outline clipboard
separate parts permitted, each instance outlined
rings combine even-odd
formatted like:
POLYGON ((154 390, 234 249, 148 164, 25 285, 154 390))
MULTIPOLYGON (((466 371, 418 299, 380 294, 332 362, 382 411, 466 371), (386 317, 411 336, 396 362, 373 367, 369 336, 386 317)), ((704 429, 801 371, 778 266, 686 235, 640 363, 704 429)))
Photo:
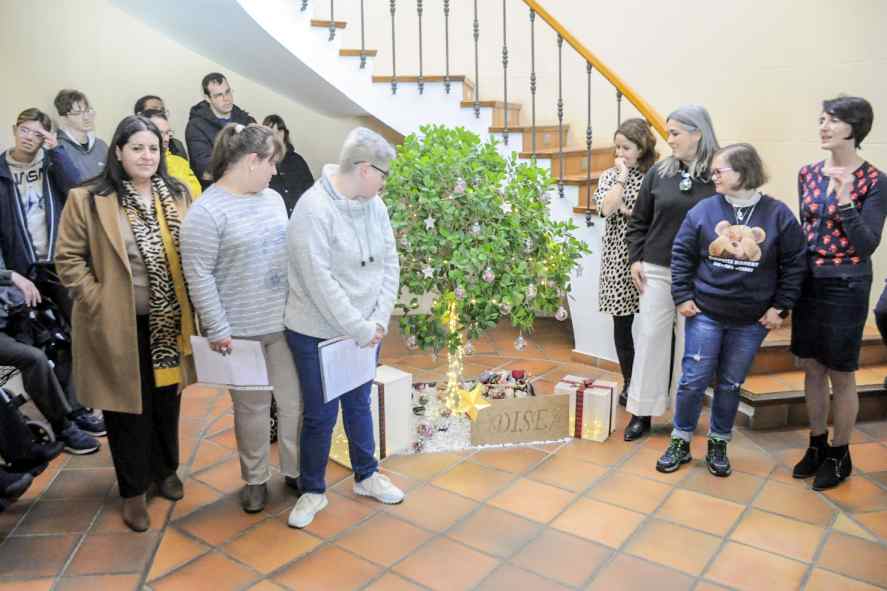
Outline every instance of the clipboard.
POLYGON ((318 354, 324 398, 324 402, 329 402, 354 389, 366 383, 374 380, 376 372, 378 345, 370 347, 362 347, 351 337, 339 337, 318 343, 318 354))

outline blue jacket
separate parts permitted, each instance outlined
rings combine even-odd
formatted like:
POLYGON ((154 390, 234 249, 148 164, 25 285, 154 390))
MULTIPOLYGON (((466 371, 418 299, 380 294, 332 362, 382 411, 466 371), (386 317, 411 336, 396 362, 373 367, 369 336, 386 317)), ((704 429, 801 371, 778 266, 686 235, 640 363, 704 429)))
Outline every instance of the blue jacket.
POLYGON ((786 205, 771 197, 763 195, 744 225, 737 224, 734 209, 721 194, 703 200, 688 212, 674 241, 672 252, 672 296, 676 305, 693 299, 702 312, 718 321, 738 325, 756 322, 771 306, 785 311, 791 309, 800 296, 802 282, 806 271, 805 258, 805 242, 799 223, 786 205))
MULTIPOLYGON (((29 278, 37 260, 17 189, 7 162, 4 151, 0 156, 0 250, 3 254, 7 268, 29 278)), ((66 201, 68 191, 78 182, 79 173, 63 147, 60 143, 55 149, 46 151, 43 163, 43 198, 47 200, 46 210, 50 262, 54 259, 58 225, 62 209, 66 201)))

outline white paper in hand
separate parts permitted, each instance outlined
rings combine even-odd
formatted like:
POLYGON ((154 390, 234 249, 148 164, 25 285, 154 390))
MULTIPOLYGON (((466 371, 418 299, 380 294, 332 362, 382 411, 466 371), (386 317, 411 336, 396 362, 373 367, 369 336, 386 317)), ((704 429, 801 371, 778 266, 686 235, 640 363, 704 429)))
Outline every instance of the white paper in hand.
POLYGON ((377 361, 377 353, 378 345, 367 347, 360 347, 354 339, 345 337, 341 337, 324 341, 318 344, 318 349, 324 395, 324 401, 329 402, 361 385, 372 381, 375 377, 377 361))
POLYGON ((197 374, 197 381, 202 384, 222 386, 246 390, 271 390, 262 344, 258 341, 233 339, 230 354, 223 355, 211 349, 206 338, 192 335, 191 340, 197 374))

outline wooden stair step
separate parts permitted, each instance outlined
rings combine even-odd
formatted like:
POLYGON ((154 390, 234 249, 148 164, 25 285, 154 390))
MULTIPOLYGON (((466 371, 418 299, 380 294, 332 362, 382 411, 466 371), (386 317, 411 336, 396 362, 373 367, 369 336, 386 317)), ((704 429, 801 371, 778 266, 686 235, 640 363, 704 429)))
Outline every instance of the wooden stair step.
MULTIPOLYGON (((743 401, 753 406, 762 405, 771 405, 781 402, 804 399, 804 373, 801 369, 792 371, 772 372, 765 375, 756 375, 748 376, 740 391, 743 401)), ((884 391, 884 380, 887 375, 887 364, 862 366, 856 373, 857 387, 860 393, 878 394, 884 391)))
MULTIPOLYGON (((596 184, 603 172, 604 171, 595 171, 593 170, 590 175, 567 174, 562 177, 563 183, 570 186, 584 186, 589 184, 596 184)), ((560 177, 557 175, 553 175, 556 182, 560 177)))
MULTIPOLYGON (((523 132, 531 132, 534 128, 530 125, 518 125, 514 126, 508 126, 507 131, 516 133, 523 132)), ((538 132, 558 132, 558 124, 553 125, 536 125, 535 128, 538 132)), ((504 133, 506 130, 503 126, 493 126, 489 128, 490 133, 504 133)), ((565 133, 569 130, 569 124, 564 123, 563 128, 565 133)))
MULTIPOLYGON (((313 27, 329 29, 330 27, 331 21, 327 20, 311 19, 311 26, 313 27)), ((347 25, 347 21, 335 21, 333 26, 337 29, 345 29, 347 25)))
POLYGON ((376 57, 379 51, 375 49, 368 49, 364 50, 358 49, 340 49, 339 55, 343 57, 359 57, 363 56, 370 57, 376 57))

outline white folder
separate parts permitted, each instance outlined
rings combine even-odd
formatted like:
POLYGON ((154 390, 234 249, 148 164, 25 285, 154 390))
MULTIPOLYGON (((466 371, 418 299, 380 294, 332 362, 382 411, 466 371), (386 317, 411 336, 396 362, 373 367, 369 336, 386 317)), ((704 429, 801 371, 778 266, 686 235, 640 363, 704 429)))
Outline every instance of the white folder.
POLYGON ((252 340, 232 339, 231 353, 224 355, 212 350, 206 337, 192 336, 191 340, 197 374, 197 381, 203 384, 220 386, 243 390, 272 390, 263 349, 261 342, 252 340))
POLYGON ((325 402, 329 402, 350 391, 374 379, 376 372, 378 345, 366 347, 360 347, 353 338, 345 337, 339 337, 324 341, 318 344, 319 361, 325 402))

